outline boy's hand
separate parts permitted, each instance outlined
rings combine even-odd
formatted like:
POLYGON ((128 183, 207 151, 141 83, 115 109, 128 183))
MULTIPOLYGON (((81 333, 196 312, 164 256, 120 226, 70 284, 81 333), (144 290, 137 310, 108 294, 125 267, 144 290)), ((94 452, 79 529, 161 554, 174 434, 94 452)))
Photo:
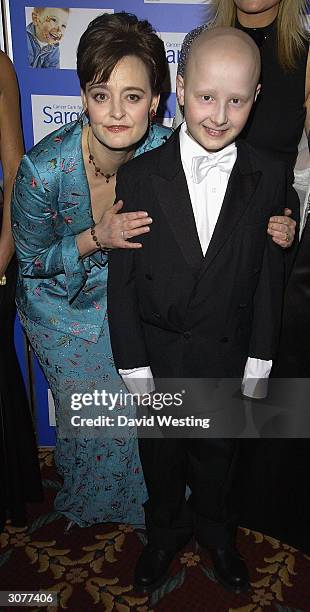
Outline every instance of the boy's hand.
POLYGON ((295 234, 296 225, 296 221, 290 218, 292 211, 286 207, 284 210, 284 216, 274 216, 270 218, 267 230, 268 234, 272 236, 272 240, 277 244, 283 248, 287 248, 291 246, 294 240, 295 234))

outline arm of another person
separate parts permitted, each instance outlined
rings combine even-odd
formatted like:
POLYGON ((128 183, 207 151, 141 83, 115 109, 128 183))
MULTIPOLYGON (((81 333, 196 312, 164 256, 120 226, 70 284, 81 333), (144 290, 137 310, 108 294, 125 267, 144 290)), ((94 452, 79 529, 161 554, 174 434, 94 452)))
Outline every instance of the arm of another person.
POLYGON ((3 186, 4 192, 3 215, 0 242, 0 278, 4 274, 14 252, 14 243, 11 230, 11 195, 15 177, 23 152, 23 143, 20 119, 19 96, 18 87, 15 72, 12 63, 4 53, 0 51, 0 153, 3 172, 3 186))
MULTIPOLYGON (((293 231, 295 234, 296 228, 299 232, 300 213, 300 204, 298 195, 288 179, 288 174, 286 171, 286 189, 283 195, 283 200, 280 206, 291 211, 294 218, 294 226, 293 231)), ((296 239, 292 245, 293 240, 288 244, 292 247, 285 251, 284 264, 285 262, 285 279, 287 280, 291 271, 295 258, 298 245, 298 240, 296 239)), ((282 247, 281 242, 273 236, 274 232, 270 230, 270 225, 272 220, 276 220, 272 224, 277 223, 280 227, 283 221, 283 217, 277 215, 270 218, 268 229, 268 234, 272 236, 274 242, 282 247)), ((291 231, 288 227, 287 231, 291 231)), ((289 221, 293 221, 291 218, 289 221)))
MULTIPOLYGON (((283 209, 284 215, 279 214, 270 217, 267 232, 271 236, 274 243, 286 249, 293 246, 296 233, 296 228, 299 227, 300 213, 300 208, 299 199, 296 191, 292 186, 288 186, 287 190, 286 197, 283 201, 283 209)), ((296 249, 290 249, 287 251, 289 260, 293 257, 293 252, 296 249)), ((297 239, 295 242, 295 246, 297 246, 297 239)))
MULTIPOLYGON (((284 248, 290 247, 293 243, 296 232, 296 222, 299 218, 299 207, 296 214, 294 210, 288 203, 288 207, 284 211, 284 216, 279 216, 271 217, 268 226, 268 232, 272 237, 275 243, 284 248), (293 218, 289 218, 291 214, 293 218)), ((306 72, 305 97, 306 116, 305 123, 305 131, 308 138, 309 150, 310 152, 310 52, 308 56, 306 72)), ((294 203, 294 198, 291 199, 294 203)))
MULTIPOLYGON (((294 219, 299 219, 295 215, 294 211, 289 207, 284 210, 285 216, 275 216, 270 218, 268 228, 269 235, 271 235, 274 242, 284 248, 290 247, 293 243, 296 231, 296 223, 294 219), (290 218, 291 213, 294 218, 290 218)), ((310 53, 309 51, 306 72, 305 95, 306 118, 305 121, 305 129, 308 140, 309 150, 310 152, 310 53)))

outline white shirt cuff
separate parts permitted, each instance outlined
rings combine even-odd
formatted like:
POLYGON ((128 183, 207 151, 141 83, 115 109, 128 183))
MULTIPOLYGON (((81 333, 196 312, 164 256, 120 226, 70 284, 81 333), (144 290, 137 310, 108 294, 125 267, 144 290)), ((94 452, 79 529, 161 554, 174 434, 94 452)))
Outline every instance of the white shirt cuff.
POLYGON ((128 391, 132 394, 136 394, 140 395, 149 394, 155 390, 154 380, 150 366, 146 366, 125 370, 119 368, 119 373, 121 376, 128 391))
POLYGON ((263 360, 256 358, 248 357, 244 372, 244 375, 241 387, 243 395, 255 399, 262 399, 267 396, 268 388, 268 380, 272 366, 272 360, 263 360))

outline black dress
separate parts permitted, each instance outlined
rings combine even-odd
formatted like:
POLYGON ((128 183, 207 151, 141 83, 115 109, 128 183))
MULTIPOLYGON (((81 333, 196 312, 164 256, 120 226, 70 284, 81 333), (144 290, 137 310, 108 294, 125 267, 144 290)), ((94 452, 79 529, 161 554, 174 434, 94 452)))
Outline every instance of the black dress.
POLYGON ((304 105, 305 99, 305 86, 308 46, 306 42, 303 51, 297 59, 295 70, 287 71, 280 66, 277 55, 277 34, 276 21, 271 24, 264 28, 245 28, 238 24, 238 28, 251 35, 260 47, 262 66, 262 89, 252 109, 248 122, 240 136, 257 148, 261 148, 265 153, 270 154, 286 162, 292 174, 297 155, 298 147, 304 127, 306 112, 304 105))
MULTIPOLYGON (((267 533, 310 553, 310 481, 308 472, 310 460, 310 441, 299 439, 274 439, 250 439, 241 441, 240 469, 242 476, 235 489, 240 508, 240 524, 267 533)), ((254 107, 249 121, 242 135, 246 140, 285 161, 292 180, 298 145, 303 131, 306 111, 304 107, 305 93, 305 81, 308 47, 306 43, 293 72, 286 72, 279 65, 276 52, 277 40, 276 23, 265 28, 253 30, 242 28, 261 44, 262 72, 262 91, 254 107)), ((308 254, 307 275, 304 274, 302 280, 307 288, 304 292, 305 299, 302 306, 300 299, 300 288, 296 287, 296 275, 298 260, 305 251, 301 248, 288 283, 285 302, 285 314, 279 356, 274 365, 273 376, 310 376, 310 331, 307 327, 310 309, 310 260, 308 254), (302 351, 299 342, 294 334, 299 326, 299 337, 308 335, 302 351), (287 329, 288 320, 297 322, 294 330, 288 335, 287 329), (307 359, 307 368, 291 368, 298 358, 300 365, 307 359)), ((310 248, 310 239, 304 234, 302 242, 308 243, 310 248)))
POLYGON ((0 286, 0 434, 0 533, 3 529, 6 519, 10 518, 14 526, 22 526, 26 524, 26 502, 42 501, 43 497, 33 424, 21 373, 14 346, 15 296, 15 291, 17 272, 17 262, 15 256, 11 261, 6 272, 7 282, 6 286, 0 286))

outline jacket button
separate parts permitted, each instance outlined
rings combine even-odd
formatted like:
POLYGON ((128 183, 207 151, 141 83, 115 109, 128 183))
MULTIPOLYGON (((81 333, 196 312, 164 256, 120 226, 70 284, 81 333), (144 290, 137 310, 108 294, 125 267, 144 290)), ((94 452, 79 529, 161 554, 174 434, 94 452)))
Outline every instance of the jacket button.
POLYGON ((225 343, 229 342, 228 341, 228 337, 222 337, 220 340, 220 342, 225 343))
POLYGON ((189 331, 185 331, 183 334, 184 338, 188 339, 192 337, 192 332, 189 331))
POLYGON ((145 274, 145 278, 148 280, 153 280, 153 277, 149 274, 145 274))

